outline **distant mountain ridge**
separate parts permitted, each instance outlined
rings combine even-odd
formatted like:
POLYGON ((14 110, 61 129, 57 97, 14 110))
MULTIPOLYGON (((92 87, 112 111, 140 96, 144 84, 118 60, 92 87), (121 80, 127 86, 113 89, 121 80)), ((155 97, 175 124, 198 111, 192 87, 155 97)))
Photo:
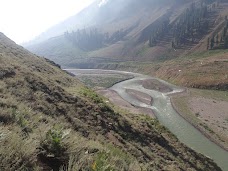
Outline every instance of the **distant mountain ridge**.
MULTIPOLYGON (((62 34, 66 31, 70 31, 84 28, 93 27, 91 26, 101 27, 102 25, 110 23, 122 18, 117 18, 129 7, 133 7, 130 14, 129 15, 136 12, 134 8, 138 9, 142 3, 141 1, 131 0, 118 0, 114 1, 110 0, 106 1, 106 3, 100 6, 98 5, 101 4, 101 0, 96 0, 96 1, 86 8, 77 14, 54 26, 50 28, 46 31, 33 40, 29 42, 24 44, 26 46, 44 41, 52 37, 58 36, 62 34)), ((150 6, 155 4, 157 0, 151 1, 147 0, 143 0, 143 4, 148 5, 150 6)), ((176 0, 172 0, 169 2, 173 1, 174 2, 176 0)))
MULTIPOLYGON (((111 61, 149 61, 169 59, 194 51, 201 51, 209 49, 208 39, 212 40, 215 35, 221 33, 226 21, 224 19, 227 14, 228 5, 226 2, 217 0, 172 0, 168 1, 164 0, 145 0, 141 1, 133 0, 108 0, 104 5, 100 6, 101 1, 96 1, 88 7, 78 14, 70 18, 49 30, 46 34, 50 37, 53 35, 58 36, 53 39, 48 39, 42 36, 40 40, 35 40, 25 47, 31 51, 39 55, 44 56, 53 60, 64 67, 85 67, 88 62, 87 67, 91 67, 91 63, 97 63, 111 61), (220 29, 215 32, 217 25, 221 25, 220 29)), ((226 46, 223 45, 226 41, 225 37, 219 43, 221 48, 226 46)))

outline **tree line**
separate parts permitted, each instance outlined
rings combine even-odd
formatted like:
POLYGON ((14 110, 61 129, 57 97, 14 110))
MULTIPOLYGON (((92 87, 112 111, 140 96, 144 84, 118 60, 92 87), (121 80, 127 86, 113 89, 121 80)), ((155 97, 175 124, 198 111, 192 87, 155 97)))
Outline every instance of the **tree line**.
POLYGON ((177 22, 174 26, 173 31, 173 36, 172 47, 175 48, 183 44, 185 45, 186 43, 190 41, 193 43, 198 35, 205 34, 208 30, 209 26, 208 15, 208 9, 206 4, 202 2, 200 6, 196 5, 196 3, 192 3, 189 9, 188 7, 183 14, 182 14, 177 22))
POLYGON ((86 28, 82 29, 78 29, 77 31, 68 32, 68 31, 64 33, 64 37, 71 42, 77 47, 85 51, 90 51, 98 49, 103 47, 108 44, 112 44, 117 42, 123 39, 123 38, 129 31, 128 29, 126 30, 121 29, 116 31, 110 35, 108 32, 106 32, 104 33, 96 28, 84 29, 86 28))
POLYGON ((224 26, 221 31, 213 34, 211 38, 210 36, 207 41, 207 50, 210 49, 227 49, 228 47, 228 33, 227 35, 228 27, 228 20, 226 15, 225 17, 224 26))
POLYGON ((158 21, 157 22, 156 24, 151 31, 151 34, 149 40, 149 46, 151 47, 156 46, 157 42, 159 42, 160 39, 164 37, 163 36, 168 32, 169 27, 169 23, 170 21, 168 16, 166 16, 158 21))
MULTIPOLYGON (((172 39, 171 46, 175 49, 180 47, 189 43, 194 43, 198 39, 207 33, 209 29, 210 23, 209 15, 220 5, 220 0, 203 0, 199 2, 193 2, 180 16, 176 21, 171 24, 169 16, 166 16, 158 20, 157 22, 153 27, 150 32, 149 39, 149 46, 151 47, 156 46, 159 41, 168 34, 172 34, 172 39)), ((228 37, 227 33, 228 27, 228 21, 226 16, 225 21, 226 23, 221 33, 218 33, 209 38, 207 44, 207 49, 220 48, 228 48, 228 37)))

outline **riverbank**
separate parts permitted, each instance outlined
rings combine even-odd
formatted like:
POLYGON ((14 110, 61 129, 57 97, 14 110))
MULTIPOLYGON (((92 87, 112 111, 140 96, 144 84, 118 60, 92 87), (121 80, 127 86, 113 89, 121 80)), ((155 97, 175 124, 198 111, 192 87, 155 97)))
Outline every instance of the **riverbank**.
MULTIPOLYGON (((223 95, 221 91, 210 90, 188 89, 186 87, 185 91, 179 93, 175 93, 170 95, 171 99, 171 103, 176 112, 197 129, 204 135, 213 142, 228 152, 228 104, 227 106, 228 98, 228 93, 223 95)), ((167 86, 156 80, 151 79, 146 80, 140 81, 144 88, 148 89, 155 90, 166 93, 172 90, 167 86)))
MULTIPOLYGON (((185 89, 185 91, 181 93, 175 93, 170 95, 171 99, 171 103, 176 112, 197 129, 209 139, 227 151, 228 149, 228 115, 227 111, 228 111, 227 101, 221 101, 221 99, 212 99, 208 97, 196 96, 192 96, 188 89, 185 89)), ((143 113, 147 114, 153 118, 156 117, 151 109, 134 106, 121 98, 115 91, 108 89, 99 89, 97 92, 102 95, 109 99, 113 104, 130 113, 137 114, 143 113)), ((140 80, 137 82, 147 89, 158 91, 162 93, 167 93, 173 90, 167 85, 155 79, 147 78, 149 79, 140 80)), ((153 100, 148 94, 138 91, 131 89, 124 90, 131 96, 141 102, 147 105, 152 105, 153 100)), ((99 70, 96 74, 100 74, 99 70)), ((198 91, 195 88, 194 91, 198 91)))
POLYGON ((171 88, 166 85, 163 84, 159 81, 155 79, 148 79, 144 80, 140 81, 140 82, 145 89, 149 89, 158 91, 164 93, 171 92, 172 90, 171 88))
MULTIPOLYGON (((135 73, 116 71, 108 71, 104 70, 103 73, 99 70, 89 70, 88 76, 91 72, 92 75, 101 73, 101 74, 114 73, 118 73, 129 74, 135 76, 133 79, 127 80, 116 84, 108 89, 116 91, 120 97, 126 101, 127 101, 130 106, 137 107, 146 107, 152 110, 161 124, 165 126, 171 132, 183 143, 195 151, 209 157, 215 161, 223 170, 227 170, 224 168, 228 168, 227 157, 227 152, 211 141, 205 136, 203 136, 201 132, 188 122, 175 111, 170 102, 170 98, 168 96, 171 94, 180 92, 184 89, 168 83, 162 80, 147 76, 135 73), (153 98, 153 105, 148 105, 140 100, 136 97, 131 95, 126 91, 130 89, 135 90, 147 94, 153 98), (143 85, 143 81, 148 79, 155 80, 171 89, 167 91, 161 92, 160 88, 153 85, 153 81, 151 84, 152 91, 147 89, 143 85)), ((132 114, 127 110, 122 110, 121 107, 116 106, 117 112, 120 112, 124 114, 128 114, 133 117, 137 116, 138 112, 136 115, 132 114)), ((111 106, 113 106, 110 100, 106 100, 106 103, 110 103, 111 106)), ((113 93, 109 95, 113 98, 113 93)), ((74 72, 79 72, 75 70, 74 72)))
MULTIPOLYGON (((139 107, 134 106, 132 105, 128 102, 121 98, 116 91, 108 89, 103 88, 99 88, 101 89, 96 90, 97 93, 107 98, 111 103, 125 111, 134 114, 146 114, 153 118, 155 118, 155 116, 152 110, 147 108, 139 107)), ((132 90, 128 90, 129 93, 133 96, 139 99, 140 99, 144 102, 150 104, 152 103, 152 98, 149 96, 143 93, 136 91, 132 90)))
MULTIPOLYGON (((226 95, 221 95, 221 90, 219 95, 216 91, 211 90, 207 90, 189 89, 185 89, 185 91, 179 93, 175 93, 170 95, 171 99, 171 104, 178 114, 197 129, 204 135, 213 142, 228 152, 228 107, 227 102, 226 95), (213 92, 211 96, 207 95, 213 92), (209 91, 203 93, 201 91, 209 91)), ((152 79, 147 79, 140 82, 144 88, 159 91, 164 93, 172 91, 169 87, 156 80, 152 79)))
MULTIPOLYGON (((225 150, 228 151, 228 108, 226 99, 224 99, 223 95, 218 98, 218 96, 208 97, 208 92, 206 96, 201 91, 209 91, 207 90, 187 89, 187 91, 173 95, 171 95, 171 103, 173 107, 177 112, 181 116, 190 123, 203 134, 209 139, 218 145, 225 150)), ((220 92, 213 92, 216 93, 222 93, 220 92)))
MULTIPOLYGON (((212 99, 204 97, 196 96, 191 95, 190 89, 185 89, 185 91, 180 93, 175 93, 170 95, 171 99, 171 104, 178 114, 197 129, 204 135, 213 142, 228 152, 228 145, 227 147, 228 137, 228 112, 227 114, 228 109, 227 102, 216 99, 216 98, 212 99), (216 111, 220 111, 219 117, 216 111)), ((121 98, 116 92, 108 89, 103 89, 103 90, 96 91, 107 98, 115 105, 134 114, 145 113, 152 117, 156 117, 151 109, 143 108, 134 106, 129 103, 121 98)), ((139 81, 144 88, 159 91, 163 93, 171 92, 172 89, 155 79, 147 79, 139 81)), ((147 94, 131 89, 126 89, 127 93, 134 98, 148 105, 152 105, 153 99, 147 94)), ((194 91, 198 91, 195 88, 194 91)))

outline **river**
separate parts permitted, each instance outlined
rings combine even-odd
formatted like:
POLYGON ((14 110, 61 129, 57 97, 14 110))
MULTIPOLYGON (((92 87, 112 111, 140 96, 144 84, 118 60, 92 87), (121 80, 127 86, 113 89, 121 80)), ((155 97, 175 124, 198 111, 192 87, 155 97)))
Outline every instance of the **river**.
MULTIPOLYGON (((101 74, 113 73, 117 73, 133 75, 135 77, 132 79, 126 80, 118 83, 114 85, 110 88, 118 93, 123 99, 136 106, 148 108, 152 109, 160 123, 166 127, 174 134, 175 134, 180 141, 196 151, 205 155, 211 158, 221 167, 223 171, 228 171, 228 152, 223 149, 211 141, 206 137, 198 130, 189 123, 184 119, 173 109, 169 95, 175 93, 184 91, 183 89, 159 79, 140 74, 128 72, 120 71, 95 70, 84 70, 84 74, 96 73, 101 74), (146 89, 142 86, 141 81, 148 79, 155 79, 167 86, 171 88, 173 91, 167 93, 163 93, 158 91, 146 89), (146 104, 136 99, 132 96, 127 93, 126 89, 131 89, 139 91, 145 93, 149 95, 153 98, 153 102, 152 106, 146 104)), ((77 75, 76 72, 83 72, 83 70, 67 70, 77 75)))

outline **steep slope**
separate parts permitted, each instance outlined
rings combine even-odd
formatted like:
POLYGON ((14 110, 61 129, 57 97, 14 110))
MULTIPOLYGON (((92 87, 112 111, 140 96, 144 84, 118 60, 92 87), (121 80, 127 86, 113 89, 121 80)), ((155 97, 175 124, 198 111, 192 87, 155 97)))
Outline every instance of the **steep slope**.
MULTIPOLYGON (((89 34, 91 28, 97 28, 98 31, 105 35, 108 34, 110 38, 113 37, 117 40, 106 43, 105 42, 101 48, 90 51, 85 51, 85 56, 103 58, 110 60, 110 58, 120 59, 124 56, 124 60, 131 60, 138 54, 139 54, 145 42, 147 42, 149 38, 148 28, 150 28, 150 25, 158 20, 166 16, 170 16, 173 21, 186 7, 192 1, 184 1, 184 2, 176 0, 168 1, 163 0, 161 1, 156 0, 152 1, 146 0, 141 1, 131 0, 124 1, 122 0, 112 1, 114 0, 108 0, 107 3, 99 7, 97 1, 79 14, 67 20, 63 23, 58 24, 62 27, 65 26, 65 31, 69 30, 70 33, 72 30, 76 31, 79 29, 87 28, 86 32, 89 34), (84 23, 84 22, 89 23, 82 26, 75 26, 79 23, 84 23), (68 30, 69 26, 70 24, 73 29, 68 30), (80 22, 82 20, 83 18, 83 22, 80 22)), ((68 60, 68 57, 65 57, 64 53, 60 52, 66 47, 64 45, 56 47, 60 53, 56 53, 55 49, 52 51, 52 39, 44 41, 33 41, 25 47, 35 53, 49 58, 60 64, 63 64, 61 58, 68 60), (61 57, 53 58, 53 53, 61 57), (49 51, 45 51, 43 47, 46 47, 50 49, 49 51)), ((75 65, 78 64, 78 56, 77 52, 74 53, 69 57, 77 60, 77 62, 73 62, 75 65)), ((57 29, 58 25, 49 30, 45 35, 54 36, 51 30, 57 29)), ((75 43, 67 39, 65 39, 63 35, 62 38, 70 42, 66 43, 75 43)), ((74 45, 73 51, 79 47, 74 45)), ((62 40, 58 40, 61 42, 62 40)))
POLYGON ((41 42, 53 37, 61 35, 66 31, 81 29, 85 27, 89 27, 94 26, 108 30, 112 30, 116 31, 115 29, 120 27, 120 26, 125 28, 132 24, 132 22, 137 22, 138 19, 144 18, 144 23, 151 20, 152 17, 148 14, 145 15, 144 10, 148 11, 151 10, 156 9, 158 2, 164 4, 165 6, 168 4, 173 4, 176 0, 172 0, 168 2, 163 0, 162 1, 154 0, 153 1, 145 0, 142 2, 134 0, 114 0, 116 1, 110 0, 97 0, 79 13, 54 26, 50 28, 35 39, 30 42, 28 42, 26 46, 41 42), (144 14, 139 14, 143 12, 144 14))
MULTIPOLYGON (((97 1, 79 14, 58 25, 63 27, 65 23, 65 31, 70 30, 54 40, 50 39, 41 42, 37 44, 35 39, 31 45, 26 45, 26 48, 39 55, 44 56, 52 60, 65 67, 72 67, 87 68, 94 64, 105 62, 143 61, 154 61, 168 59, 189 54, 196 51, 198 52, 225 47, 224 45, 228 40, 222 31, 227 23, 226 19, 228 6, 227 1, 209 0, 181 1, 180 0, 164 1, 147 1, 149 0, 137 1, 110 0, 100 7, 97 1), (83 22, 88 22, 84 27, 78 26, 73 27, 72 23, 76 23, 81 21, 84 16, 83 22), (73 29, 69 30, 67 25, 71 25, 73 29), (211 44, 213 38, 213 48, 209 48, 211 44)), ((59 28, 54 26, 51 30, 59 28)), ((48 35, 54 35, 49 31, 48 35)))
MULTIPOLYGON (((45 56, 55 61, 65 67, 92 68, 110 68, 115 69, 120 68, 130 70, 141 68, 136 70, 151 75, 155 75, 159 77, 188 87, 227 90, 227 50, 222 50, 228 42, 228 31, 227 33, 228 22, 227 18, 228 14, 228 5, 226 1, 216 2, 218 1, 209 1, 215 3, 210 3, 203 7, 200 1, 195 1, 195 8, 187 0, 184 4, 177 1, 164 4, 160 6, 158 4, 152 7, 146 1, 141 3, 137 3, 132 7, 139 7, 135 14, 127 15, 119 15, 120 20, 114 20, 109 24, 116 29, 122 20, 126 25, 129 23, 134 24, 130 30, 125 32, 120 40, 112 43, 106 43, 103 47, 93 50, 81 50, 71 41, 64 36, 55 41, 49 40, 43 43, 29 47, 30 50, 37 54, 45 56), (181 26, 178 26, 179 32, 182 32, 181 28, 192 19, 183 19, 191 16, 189 11, 190 7, 195 14, 205 11, 205 7, 207 7, 207 17, 200 18, 202 25, 208 22, 208 26, 204 29, 194 28, 193 30, 199 30, 199 32, 195 32, 192 38, 190 34, 185 33, 185 38, 177 39, 173 39, 173 29, 182 22, 181 26), (171 31, 166 30, 161 38, 156 40, 156 45, 148 46, 154 43, 149 40, 149 35, 157 25, 161 24, 168 15, 170 21, 169 26, 171 31), (136 62, 129 68, 127 63, 121 63, 119 62, 136 62), (141 65, 141 62, 154 63, 151 65, 141 65), (135 18, 139 17, 138 20, 130 20, 134 16, 135 18), (65 42, 60 45, 56 42, 65 42), (70 48, 67 47, 70 43, 70 48), (179 42, 178 46, 175 44, 179 42), (68 49, 66 52, 64 49, 68 49)), ((104 29, 109 27, 104 25, 104 29)), ((127 27, 122 27, 126 29, 127 27)))
POLYGON ((179 142, 170 132, 163 127, 155 120, 143 115, 123 115, 114 111, 97 95, 92 91, 86 88, 73 77, 69 75, 52 62, 32 54, 16 44, 0 33, 0 106, 1 110, 0 115, 0 140, 1 144, 0 149, 0 170, 59 170, 63 164, 62 170, 102 170, 105 168, 111 170, 193 170, 221 170, 212 160, 202 155, 195 152, 179 142))
POLYGON ((51 38, 43 43, 39 44, 38 46, 34 46, 34 48, 31 48, 33 52, 38 52, 35 54, 46 57, 48 56, 48 58, 62 65, 62 66, 66 66, 70 64, 71 63, 77 63, 77 60, 81 61, 80 62, 84 59, 86 59, 87 54, 83 51, 80 49, 76 47, 63 36, 59 36, 51 38), (63 57, 64 55, 64 59, 63 57))

